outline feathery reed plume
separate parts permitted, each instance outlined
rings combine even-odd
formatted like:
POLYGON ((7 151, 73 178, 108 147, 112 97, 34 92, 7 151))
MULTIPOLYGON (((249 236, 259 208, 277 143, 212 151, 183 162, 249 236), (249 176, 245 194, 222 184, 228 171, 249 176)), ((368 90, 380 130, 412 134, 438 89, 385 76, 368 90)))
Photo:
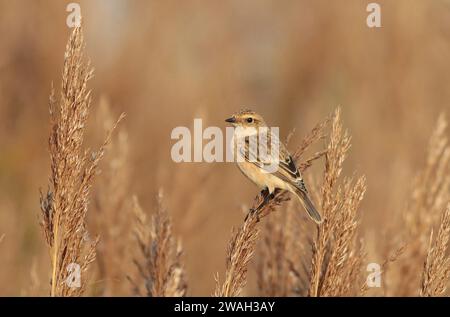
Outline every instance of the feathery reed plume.
MULTIPOLYGON (((306 295, 309 285, 309 265, 306 259, 309 259, 312 242, 311 237, 312 232, 310 224, 304 213, 300 213, 293 207, 297 206, 291 201, 286 208, 286 212, 274 214, 265 220, 261 242, 258 247, 257 278, 258 288, 261 296, 299 296, 306 295), (299 252, 291 252, 295 250, 299 252)), ((306 135, 294 153, 294 159, 298 162, 311 145, 321 139, 324 139, 326 135, 325 131, 329 123, 329 118, 317 124, 308 135, 306 135)), ((321 157, 326 154, 326 151, 319 151, 309 158, 300 162, 298 166, 302 173, 311 166, 313 161, 321 157)), ((291 136, 291 133, 286 142, 287 144, 291 136)))
MULTIPOLYGON (((421 289, 420 284, 420 276, 417 272, 423 271, 423 263, 428 255, 433 256, 435 252, 430 253, 429 246, 430 240, 428 234, 432 226, 438 223, 440 215, 445 208, 450 198, 450 147, 448 143, 447 130, 447 122, 446 117, 442 114, 438 118, 435 130, 430 138, 425 166, 418 174, 413 181, 411 189, 412 194, 403 215, 406 229, 406 239, 408 247, 405 253, 406 260, 401 262, 397 269, 402 278, 398 280, 392 292, 397 296, 418 295, 418 289, 421 289), (413 261, 410 259, 422 259, 419 261, 413 261)), ((433 260, 431 258, 426 261, 431 264, 433 260)), ((422 290, 423 294, 426 295, 426 290, 422 290)))
MULTIPOLYGON (((106 296, 126 295, 128 283, 123 283, 128 263, 127 246, 130 241, 126 237, 131 236, 131 220, 128 214, 132 201, 129 194, 131 184, 129 163, 128 159, 129 155, 128 138, 126 131, 122 128, 111 141, 108 147, 109 156, 102 162, 102 176, 98 181, 97 189, 93 195, 93 207, 90 220, 94 232, 98 232, 101 238, 96 250, 97 254, 96 258, 98 266, 98 271, 95 277, 100 281, 99 293, 106 296)), ((113 114, 108 100, 102 96, 96 112, 96 117, 99 122, 98 125, 103 127, 102 131, 109 131, 114 124, 113 114)))
POLYGON ((424 231, 424 226, 430 226, 438 220, 439 215, 446 205, 448 201, 450 190, 450 146, 448 145, 447 130, 447 121, 445 116, 441 114, 438 119, 435 129, 430 139, 428 147, 428 153, 425 167, 416 177, 413 182, 412 189, 412 195, 404 215, 409 230, 412 235, 416 235, 423 233, 421 240, 424 246, 427 246, 428 238, 424 231))
POLYGON ((291 210, 289 207, 286 212, 290 214, 283 217, 285 213, 275 213, 265 221, 262 231, 263 235, 257 249, 257 265, 256 267, 258 288, 262 296, 288 296, 290 284, 289 277, 289 260, 288 243, 291 242, 290 237, 291 231, 284 226, 291 224, 287 220, 291 217, 291 210))
POLYGON ((310 257, 312 226, 304 213, 298 212, 298 205, 294 204, 297 202, 292 200, 288 202, 286 211, 274 213, 266 219, 262 231, 262 237, 258 247, 256 272, 257 270, 257 284, 260 296, 280 297, 297 296, 305 296, 309 286, 309 261, 310 257))
POLYGON ((353 295, 356 290, 357 283, 360 278, 360 273, 361 263, 364 256, 363 249, 358 243, 356 230, 359 224, 357 217, 358 208, 366 190, 365 181, 365 177, 361 177, 357 180, 345 179, 342 188, 338 192, 335 199, 337 200, 338 204, 335 210, 338 214, 329 220, 336 222, 329 224, 333 231, 333 236, 324 274, 321 283, 320 296, 338 296, 353 295))
POLYGON ((51 296, 79 296, 84 292, 87 280, 85 276, 89 265, 95 258, 95 248, 98 242, 98 238, 91 240, 87 232, 86 219, 90 190, 100 162, 111 136, 111 132, 120 120, 116 123, 108 134, 103 144, 96 153, 90 154, 82 148, 83 144, 85 127, 91 104, 91 94, 86 85, 93 75, 93 71, 84 56, 84 42, 81 28, 75 28, 68 41, 66 48, 62 78, 62 87, 58 103, 55 98, 55 91, 53 87, 50 97, 50 116, 52 128, 49 139, 49 148, 51 163, 50 185, 46 195, 41 194, 41 203, 42 219, 41 223, 50 252, 52 269, 51 276, 51 296))
MULTIPOLYGON (((266 216, 285 201, 289 200, 289 194, 285 191, 277 191, 273 199, 256 213, 249 213, 246 219, 238 230, 233 230, 232 237, 227 248, 226 269, 224 282, 220 284, 218 275, 216 278, 215 296, 220 297, 234 297, 239 295, 246 284, 247 278, 248 265, 255 251, 255 247, 259 232, 258 223, 260 219, 266 216)), ((317 125, 303 140, 300 146, 294 153, 293 158, 297 161, 302 154, 308 149, 311 144, 324 137, 324 130, 329 120, 327 120, 317 125)), ((312 161, 323 156, 326 152, 320 152, 304 162, 307 162, 299 165, 303 171, 311 165, 312 161)), ((255 209, 262 201, 262 196, 258 195, 255 199, 252 209, 255 209)))
POLYGON ((425 262, 420 293, 421 296, 443 296, 446 291, 450 276, 450 258, 447 253, 450 237, 450 203, 448 203, 446 208, 442 214, 439 231, 433 244, 433 231, 430 236, 430 244, 427 257, 425 262))
POLYGON ((359 224, 357 218, 357 211, 366 189, 365 178, 361 177, 355 181, 351 178, 344 179, 343 184, 337 185, 341 173, 343 164, 350 146, 350 137, 347 132, 343 132, 340 107, 335 112, 332 124, 332 129, 326 157, 324 177, 322 188, 322 211, 325 221, 318 229, 316 238, 313 244, 313 252, 309 296, 340 296, 347 295, 357 291, 354 288, 359 277, 361 260, 363 255, 362 249, 358 244, 356 230, 359 224))
POLYGON ((156 213, 152 218, 151 224, 147 216, 140 206, 136 197, 134 197, 134 212, 136 221, 135 230, 135 235, 143 261, 135 259, 134 262, 145 285, 144 291, 140 283, 128 277, 133 286, 135 293, 140 296, 163 297, 181 297, 186 295, 187 285, 185 279, 185 271, 181 262, 182 252, 181 242, 174 239, 172 232, 172 225, 166 209, 162 204, 163 195, 161 190, 158 195, 156 213))
POLYGON ((256 242, 259 232, 257 225, 259 221, 259 216, 255 213, 250 213, 243 225, 238 230, 233 233, 227 249, 226 270, 224 282, 220 285, 218 275, 216 278, 216 282, 215 297, 234 297, 238 296, 243 288, 246 284, 247 278, 248 264, 251 259, 254 252, 256 242))
MULTIPOLYGON (((382 264, 379 272, 377 272, 379 277, 380 276, 384 276, 385 274, 383 273, 387 272, 392 263, 396 262, 399 258, 405 251, 406 247, 406 245, 401 245, 403 246, 398 247, 394 252, 388 255, 387 255, 385 260, 382 264)), ((364 296, 367 292, 369 288, 367 281, 364 281, 364 283, 361 287, 359 292, 361 296, 364 296)), ((386 283, 385 283, 383 288, 386 288, 386 283)))

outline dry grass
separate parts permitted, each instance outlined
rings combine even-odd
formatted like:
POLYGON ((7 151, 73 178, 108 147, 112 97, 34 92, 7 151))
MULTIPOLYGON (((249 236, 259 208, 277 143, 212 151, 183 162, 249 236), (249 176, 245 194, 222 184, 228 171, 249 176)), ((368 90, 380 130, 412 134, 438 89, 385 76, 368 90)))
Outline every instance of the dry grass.
MULTIPOLYGON (((299 206, 293 201, 289 201, 286 209, 281 212, 274 213, 265 220, 262 240, 258 249, 258 256, 256 269, 257 273, 257 284, 260 296, 306 296, 309 285, 309 278, 310 264, 307 260, 311 257, 312 233, 315 228, 303 213, 298 210, 299 206)), ((331 119, 327 118, 315 126, 303 139, 293 155, 302 173, 311 167, 313 161, 320 158, 326 154, 327 150, 317 152, 307 159, 302 159, 310 146, 326 137, 326 130, 331 119)), ((315 185, 308 189, 315 195, 315 185)), ((313 179, 307 179, 306 183, 312 185, 313 179)), ((288 136, 287 143, 289 143, 292 133, 288 136)))
POLYGON ((364 176, 355 180, 351 179, 344 179, 342 185, 337 185, 342 171, 343 164, 350 146, 350 138, 347 132, 343 132, 339 108, 334 115, 328 149, 326 156, 324 178, 322 188, 322 199, 321 203, 324 222, 318 229, 316 238, 313 244, 313 253, 309 296, 335 296, 354 295, 354 288, 359 278, 363 253, 358 243, 356 233, 358 225, 358 208, 366 189, 364 176))
POLYGON ((98 165, 104 154, 106 146, 110 140, 111 132, 109 132, 103 144, 97 152, 92 154, 83 149, 84 134, 91 103, 91 93, 87 86, 88 82, 93 77, 93 71, 85 60, 84 51, 84 42, 81 28, 75 28, 68 41, 65 54, 60 99, 56 101, 53 87, 50 99, 50 108, 51 130, 49 141, 49 148, 51 163, 51 172, 49 189, 45 195, 41 195, 42 226, 47 243, 50 249, 51 265, 51 296, 80 296, 85 289, 87 280, 86 275, 89 264, 93 262, 96 254, 95 249, 99 238, 92 239, 88 234, 86 222, 90 191, 98 169, 98 165), (80 285, 71 286, 68 279, 71 278, 71 273, 77 274, 76 266, 80 267, 81 281, 80 285))
POLYGON ((134 262, 140 274, 139 282, 130 278, 135 294, 142 296, 161 297, 180 297, 186 295, 187 285, 185 279, 185 271, 181 262, 182 252, 181 242, 173 237, 171 222, 166 209, 162 204, 163 195, 160 190, 157 201, 156 213, 150 222, 148 217, 141 208, 136 198, 134 201, 134 212, 136 221, 135 230, 136 239, 141 255, 140 259, 135 259, 134 262))
POLYGON ((450 202, 442 214, 439 230, 434 242, 433 239, 433 231, 430 236, 430 244, 427 257, 425 262, 420 293, 421 296, 443 296, 446 291, 450 276, 450 258, 448 255, 448 251, 450 235, 450 202))
POLYGON ((426 256, 419 294, 423 296, 441 296, 445 295, 450 275, 450 259, 448 255, 450 232, 450 146, 448 142, 447 132, 448 124, 446 118, 443 114, 438 119, 435 130, 430 139, 425 169, 415 179, 413 193, 406 216, 408 227, 411 235, 415 235, 417 240, 413 241, 414 251, 422 257, 426 256), (440 225, 437 235, 433 242, 433 230, 432 227, 428 245, 424 245, 424 237, 429 228, 436 224, 440 225), (437 216, 441 213, 440 220, 437 216))
MULTIPOLYGON (((225 277, 222 283, 216 276, 215 296, 239 296, 247 284, 249 264, 257 251, 259 257, 256 268, 259 293, 264 296, 348 296, 365 294, 368 286, 363 283, 362 268, 366 255, 359 231, 359 207, 366 190, 366 177, 342 178, 343 165, 350 147, 350 136, 342 127, 341 110, 337 109, 332 118, 319 123, 300 143, 293 155, 303 173, 317 160, 325 156, 322 186, 316 185, 317 181, 309 174, 312 195, 320 204, 324 222, 313 233, 314 225, 308 222, 295 204, 284 190, 277 192, 273 200, 256 214, 251 213, 237 230, 233 231, 227 250, 225 277), (325 139, 331 121, 328 146, 304 160, 305 152, 317 141, 325 139), (261 220, 264 220, 263 239, 257 249, 261 220), (274 213, 281 205, 286 207, 274 213)), ((50 249, 52 264, 51 296, 81 295, 86 287, 87 266, 94 261, 97 251, 99 255, 98 278, 102 283, 100 294, 109 295, 127 292, 114 284, 121 281, 128 240, 124 238, 129 232, 130 226, 126 212, 131 180, 127 166, 128 148, 125 134, 120 134, 118 139, 111 144, 113 154, 105 169, 95 200, 96 213, 92 220, 95 231, 101 232, 104 238, 102 245, 98 245, 98 238, 89 242, 86 220, 90 189, 100 161, 111 139, 111 132, 116 127, 106 101, 101 104, 99 116, 105 123, 107 137, 99 151, 91 157, 82 149, 85 126, 91 103, 87 82, 93 76, 88 63, 84 62, 82 29, 75 29, 66 48, 61 97, 57 107, 53 89, 50 101, 52 131, 49 142, 52 167, 50 188, 46 196, 41 198, 44 233, 50 249), (66 268, 72 262, 80 265, 83 278, 81 288, 70 288, 66 282, 70 272, 66 268)), ((172 225, 159 193, 155 215, 150 219, 143 211, 135 198, 133 210, 135 218, 134 232, 140 254, 133 260, 139 272, 137 277, 129 277, 136 295, 153 296, 185 296, 187 288, 180 241, 173 238, 172 225)), ((408 248, 417 254, 423 254, 427 250, 423 243, 424 228, 437 221, 429 212, 439 210, 448 199, 449 179, 447 171, 450 154, 445 136, 446 124, 445 118, 441 116, 431 140, 426 169, 417 177, 405 221, 410 232, 418 237, 408 248)), ((446 254, 449 237, 449 208, 442 216, 436 240, 430 238, 420 291, 423 296, 444 295, 449 274, 446 254)), ((385 260, 382 266, 383 273, 406 249, 401 247, 385 260)), ((261 202, 262 196, 255 197, 253 208, 261 202)))
POLYGON ((227 253, 225 279, 223 283, 220 283, 218 275, 216 278, 216 282, 215 297, 234 297, 239 295, 246 284, 247 280, 248 265, 253 255, 255 249, 255 245, 259 234, 258 224, 259 220, 259 215, 256 213, 250 213, 243 225, 231 235, 232 237, 228 245, 227 253))
MULTIPOLYGON (((406 245, 402 245, 393 252, 392 252, 384 257, 387 259, 385 259, 380 268, 380 272, 377 274, 381 277, 383 277, 386 272, 388 272, 389 267, 400 258, 405 251, 406 247, 406 245)), ((361 287, 359 292, 362 296, 367 294, 367 293, 369 289, 369 285, 368 285, 365 280, 364 283, 361 287)), ((386 285, 383 286, 386 287, 386 285)))
MULTIPOLYGON (((105 296, 127 295, 129 291, 129 286, 126 280, 126 273, 128 269, 128 263, 130 256, 128 247, 131 242, 132 220, 129 216, 129 211, 133 202, 130 193, 132 184, 129 157, 128 135, 123 126, 112 139, 108 147, 108 156, 103 160, 101 177, 97 180, 97 185, 93 195, 93 203, 89 218, 90 230, 99 234, 101 238, 96 250, 96 258, 97 270, 95 277, 97 288, 94 294, 105 296)), ((109 131, 115 123, 110 104, 106 98, 101 98, 98 109, 95 114, 102 134, 109 131)))
MULTIPOLYGON (((59 295, 135 296, 126 277, 131 274, 142 295, 147 295, 146 278, 138 274, 133 258, 150 273, 148 264, 132 235, 136 225, 130 208, 134 192, 146 208, 160 186, 167 190, 165 203, 170 211, 173 237, 183 239, 183 264, 190 281, 186 295, 205 296, 214 292, 214 273, 221 272, 217 295, 306 296, 356 295, 373 296, 448 296, 448 242, 446 236, 449 195, 449 132, 445 115, 437 116, 449 104, 450 54, 448 7, 443 1, 385 1, 387 12, 382 36, 377 36, 362 23, 365 14, 357 0, 348 6, 324 0, 309 2, 306 11, 303 1, 284 1, 273 10, 271 2, 248 1, 237 15, 235 3, 182 4, 166 1, 150 5, 144 1, 107 3, 97 0, 82 3, 88 51, 96 68, 95 79, 89 81, 92 69, 85 61, 79 37, 71 37, 65 59, 63 88, 51 93, 52 125, 49 164, 46 98, 50 95, 46 84, 57 76, 67 40, 66 11, 59 1, 49 1, 45 6, 33 1, 4 2, 0 11, 0 47, 0 237, 0 296, 35 295, 59 295), (290 139, 297 158, 316 206, 328 210, 327 222, 319 229, 305 217, 298 203, 283 191, 264 211, 260 223, 243 223, 239 205, 252 199, 257 189, 243 178, 233 164, 174 164, 170 159, 170 131, 177 126, 191 126, 193 118, 202 117, 205 126, 224 126, 223 119, 242 105, 249 105, 285 131, 296 126, 300 133, 290 139), (319 127, 309 135, 316 145, 305 149, 309 139, 300 140, 311 124, 320 120, 338 104, 343 104, 341 136, 331 145, 332 129, 319 127), (95 151, 115 124, 114 116, 127 109, 127 130, 114 135, 108 145, 91 158, 88 143, 95 151), (84 269, 81 289, 68 289, 65 284, 69 262, 78 262, 84 269), (367 264, 374 262, 381 265, 382 288, 371 288, 364 283, 367 264), (42 218, 45 242, 36 219, 36 189, 43 185, 42 218), (351 151, 346 151, 346 127, 351 131, 351 151), (365 185, 359 175, 366 175, 367 189, 361 204, 357 205, 365 185), (231 227, 237 227, 227 248, 231 227), (160 24, 157 33, 154 27, 155 16, 160 24), (105 148, 108 154, 96 163, 105 148), (341 167, 338 159, 348 156, 341 167), (88 87, 93 88, 92 104, 88 87)), ((146 231, 150 235, 153 208, 148 210, 146 231)), ((166 266, 160 265, 156 276, 162 276, 166 266)))
MULTIPOLYGON (((442 250, 438 251, 432 244, 432 238, 430 232, 434 226, 441 226, 442 236, 445 225, 446 217, 439 219, 442 212, 446 207, 450 199, 450 148, 447 135, 447 121, 444 115, 440 115, 429 142, 428 151, 424 168, 420 171, 412 182, 411 195, 403 214, 404 227, 395 229, 398 235, 402 234, 404 241, 407 245, 402 260, 388 277, 391 285, 387 295, 408 296, 427 295, 429 291, 433 294, 433 279, 429 274, 435 274, 434 270, 438 264, 442 262, 442 258, 435 259, 438 254, 442 257, 442 250), (416 273, 424 270, 423 264, 426 260, 425 272, 421 274, 416 273)), ((436 244, 441 243, 440 248, 445 247, 446 240, 439 240, 439 233, 436 244)))
POLYGON ((315 228, 305 214, 299 211, 299 206, 294 199, 287 203, 286 209, 279 212, 273 213, 265 220, 262 238, 257 249, 256 265, 258 296, 306 296, 309 286, 309 279, 312 237, 315 228))

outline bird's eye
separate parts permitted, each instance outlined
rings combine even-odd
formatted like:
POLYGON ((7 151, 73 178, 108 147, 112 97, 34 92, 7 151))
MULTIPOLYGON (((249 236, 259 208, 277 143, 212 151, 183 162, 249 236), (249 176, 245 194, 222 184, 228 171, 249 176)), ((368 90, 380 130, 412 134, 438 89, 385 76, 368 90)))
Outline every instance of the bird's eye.
POLYGON ((248 123, 252 123, 253 122, 253 118, 247 118, 247 121, 248 123))

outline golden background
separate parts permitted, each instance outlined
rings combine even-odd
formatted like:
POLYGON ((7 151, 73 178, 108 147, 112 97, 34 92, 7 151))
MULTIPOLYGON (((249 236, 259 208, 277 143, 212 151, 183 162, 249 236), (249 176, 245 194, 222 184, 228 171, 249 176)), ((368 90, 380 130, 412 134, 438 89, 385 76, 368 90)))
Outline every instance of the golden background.
MULTIPOLYGON (((192 126, 194 118, 202 118, 204 126, 226 127, 224 119, 242 107, 248 107, 262 114, 271 126, 280 126, 283 140, 294 127, 296 131, 290 143, 291 149, 318 122, 341 106, 344 124, 352 136, 352 147, 343 173, 348 176, 356 171, 367 176, 368 189, 362 204, 362 227, 368 250, 367 262, 383 262, 378 252, 386 242, 381 230, 400 214, 409 195, 411 180, 425 159, 427 142, 439 113, 448 109, 450 102, 450 1, 377 1, 382 7, 382 28, 368 28, 366 24, 368 1, 270 1, 266 0, 232 1, 79 1, 82 11, 87 53, 95 70, 95 78, 89 83, 94 95, 89 125, 88 145, 95 149, 104 135, 98 109, 101 103, 109 104, 115 118, 123 111, 128 115, 118 129, 127 133, 128 158, 125 165, 129 174, 126 181, 118 179, 116 185, 130 197, 135 193, 146 211, 154 210, 154 198, 160 186, 164 189, 166 205, 174 222, 174 232, 183 242, 189 295, 209 295, 213 293, 215 272, 223 274, 226 248, 232 228, 243 220, 242 204, 250 205, 258 191, 231 163, 173 163, 170 157, 171 146, 170 131, 177 126, 192 126)), ((39 188, 47 189, 50 162, 47 147, 49 131, 48 98, 52 81, 59 89, 65 45, 70 32, 65 22, 67 1, 12 1, 0 0, 0 234, 6 234, 0 245, 0 295, 47 295, 49 282, 49 257, 39 222, 39 188)), ((322 170, 323 161, 318 161, 308 175, 322 170)), ((97 179, 93 197, 101 190, 101 173, 97 179)), ((127 281, 122 279, 122 291, 114 294, 127 295, 127 281)), ((123 277, 134 269, 131 257, 123 277)), ((90 217, 95 217, 95 204, 91 203, 90 217)), ((255 283, 251 272, 249 288, 255 283)), ((315 150, 320 150, 325 145, 317 144, 315 150)), ((103 234, 93 228, 91 234, 103 234)))

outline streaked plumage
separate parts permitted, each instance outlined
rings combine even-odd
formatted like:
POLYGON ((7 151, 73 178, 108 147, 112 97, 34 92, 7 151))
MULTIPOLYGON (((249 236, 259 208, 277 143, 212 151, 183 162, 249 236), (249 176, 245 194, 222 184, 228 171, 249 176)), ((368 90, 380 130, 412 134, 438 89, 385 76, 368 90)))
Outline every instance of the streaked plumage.
POLYGON ((278 136, 269 129, 261 116, 250 110, 245 110, 235 114, 232 118, 225 120, 236 127, 233 139, 233 145, 237 146, 237 150, 243 160, 237 162, 238 166, 242 173, 255 183, 260 189, 267 189, 269 195, 265 201, 266 203, 270 199, 276 189, 286 190, 296 195, 304 207, 310 217, 317 223, 321 223, 322 219, 309 197, 308 192, 301 175, 294 161, 283 143, 279 140, 278 136), (265 142, 252 143, 251 137, 255 137, 255 141, 261 133, 265 134, 266 138, 265 142), (268 168, 274 164, 278 164, 276 169, 268 172, 268 168), (278 146, 278 154, 276 149, 278 146))

